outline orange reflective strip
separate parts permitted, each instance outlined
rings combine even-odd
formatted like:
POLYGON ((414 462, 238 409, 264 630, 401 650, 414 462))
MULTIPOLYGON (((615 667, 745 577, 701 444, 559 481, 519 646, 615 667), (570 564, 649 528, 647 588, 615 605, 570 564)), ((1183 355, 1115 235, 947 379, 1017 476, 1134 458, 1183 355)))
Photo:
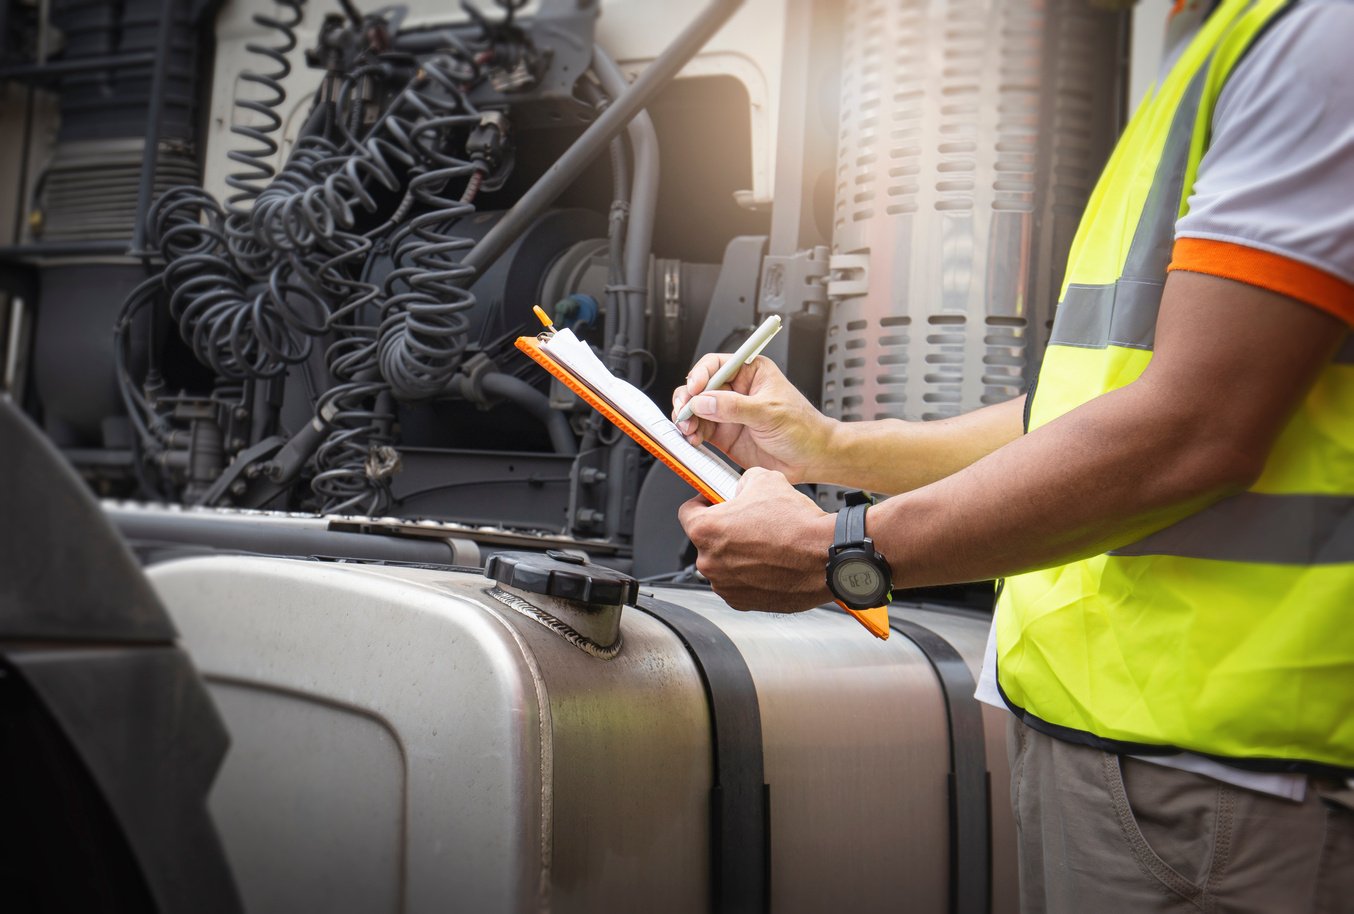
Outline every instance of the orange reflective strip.
POLYGON ((1193 238, 1179 238, 1174 244, 1172 261, 1167 271, 1180 270, 1205 274, 1242 282, 1282 294, 1315 307, 1334 316, 1349 325, 1354 327, 1354 284, 1323 270, 1278 254, 1231 242, 1193 238))

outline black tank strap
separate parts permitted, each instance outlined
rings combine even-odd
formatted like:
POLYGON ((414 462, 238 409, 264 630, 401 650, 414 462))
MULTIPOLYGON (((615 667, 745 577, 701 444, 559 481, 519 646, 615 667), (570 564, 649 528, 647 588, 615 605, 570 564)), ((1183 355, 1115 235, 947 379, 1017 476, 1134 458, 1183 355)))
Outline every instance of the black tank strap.
POLYGON ((950 842, 950 911, 954 914, 978 914, 990 911, 991 901, 990 776, 986 766, 985 740, 981 708, 974 696, 975 684, 972 674, 960 653, 942 636, 910 619, 902 618, 896 609, 890 612, 890 627, 914 643, 921 651, 936 672, 944 696, 949 732, 950 761, 949 782, 950 842))
POLYGON ((642 594, 637 607, 665 624, 684 644, 700 672, 710 712, 714 778, 710 806, 711 850, 711 911, 723 913, 768 911, 770 906, 770 811, 769 788, 764 779, 761 721, 755 685, 742 654, 726 633, 708 619, 686 608, 642 594))

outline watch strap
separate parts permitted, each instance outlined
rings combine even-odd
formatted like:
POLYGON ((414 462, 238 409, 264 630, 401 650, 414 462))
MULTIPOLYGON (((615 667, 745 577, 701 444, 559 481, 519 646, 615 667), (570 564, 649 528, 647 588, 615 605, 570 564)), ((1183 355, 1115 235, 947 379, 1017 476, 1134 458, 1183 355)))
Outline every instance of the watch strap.
POLYGON ((833 547, 835 552, 845 546, 864 543, 866 539, 865 526, 865 515, 870 504, 855 504, 842 508, 838 513, 836 521, 833 547))
POLYGON ((870 506, 869 504, 860 504, 847 509, 848 518, 847 531, 848 543, 864 543, 866 539, 866 512, 870 506))
POLYGON ((849 521, 848 515, 849 507, 843 507, 837 512, 835 524, 834 538, 832 546, 832 552, 834 553, 842 546, 850 541, 847 537, 847 533, 849 521))
POLYGON ((844 493, 842 497, 845 506, 851 506, 859 504, 875 504, 875 499, 871 494, 861 490, 852 490, 844 493))

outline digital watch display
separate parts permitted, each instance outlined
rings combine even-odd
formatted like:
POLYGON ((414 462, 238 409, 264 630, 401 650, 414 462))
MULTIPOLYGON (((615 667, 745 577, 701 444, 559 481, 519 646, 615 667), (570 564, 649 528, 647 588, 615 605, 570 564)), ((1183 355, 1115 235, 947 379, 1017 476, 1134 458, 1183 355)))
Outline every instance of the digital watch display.
POLYGON ((888 562, 875 548, 865 529, 865 513, 871 505, 868 501, 848 505, 839 511, 836 524, 834 542, 830 548, 826 571, 827 584, 836 599, 849 608, 855 610, 870 609, 886 605, 892 598, 892 572, 888 562))

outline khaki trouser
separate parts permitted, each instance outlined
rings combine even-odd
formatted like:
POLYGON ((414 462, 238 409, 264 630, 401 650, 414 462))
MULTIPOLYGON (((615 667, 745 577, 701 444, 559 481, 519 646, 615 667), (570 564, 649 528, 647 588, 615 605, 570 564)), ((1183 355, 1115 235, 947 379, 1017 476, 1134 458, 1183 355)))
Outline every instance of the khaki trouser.
POLYGON ((1021 907, 1024 914, 1116 914, 1120 912, 1245 912, 1249 914, 1347 914, 1354 911, 1354 810, 1329 799, 1340 785, 1313 783, 1303 804, 1232 786, 1203 776, 1052 739, 1012 719, 1009 744, 1012 776, 1012 801, 1019 839, 1021 907))

